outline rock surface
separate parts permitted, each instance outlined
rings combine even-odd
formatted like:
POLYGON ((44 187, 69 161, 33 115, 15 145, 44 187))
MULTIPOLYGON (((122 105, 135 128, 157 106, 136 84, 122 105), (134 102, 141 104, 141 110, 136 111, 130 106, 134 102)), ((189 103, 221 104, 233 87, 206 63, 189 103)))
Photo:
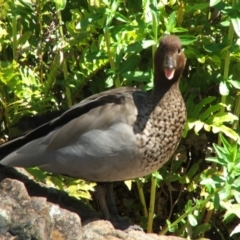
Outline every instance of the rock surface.
POLYGON ((180 240, 184 238, 169 236, 159 236, 155 234, 147 234, 141 231, 137 231, 130 228, 124 231, 115 229, 109 221, 100 220, 100 215, 78 200, 69 196, 64 192, 42 186, 16 170, 10 168, 0 167, 0 240, 7 240, 15 239, 22 240, 96 240, 180 240))

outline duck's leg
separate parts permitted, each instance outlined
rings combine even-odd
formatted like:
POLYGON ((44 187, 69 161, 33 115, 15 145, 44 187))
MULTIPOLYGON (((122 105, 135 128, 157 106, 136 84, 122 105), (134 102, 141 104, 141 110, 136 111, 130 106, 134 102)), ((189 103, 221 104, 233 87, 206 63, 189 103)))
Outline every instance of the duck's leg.
POLYGON ((118 213, 115 200, 113 190, 113 183, 111 182, 107 183, 105 183, 106 191, 106 193, 107 205, 112 218, 113 218, 117 219, 121 217, 118 214, 118 213))
POLYGON ((119 219, 120 217, 118 214, 115 200, 113 190, 113 184, 112 182, 109 182, 105 183, 98 183, 96 188, 97 198, 99 202, 102 213, 104 219, 108 220, 113 219, 119 219))
POLYGON ((105 184, 103 183, 97 183, 96 189, 96 193, 97 199, 99 203, 103 219, 110 220, 111 216, 109 212, 108 205, 107 207, 106 195, 106 191, 105 184))
POLYGON ((113 190, 113 183, 109 182, 105 183, 98 183, 96 188, 97 198, 99 202, 103 218, 110 221, 114 226, 115 228, 124 230, 131 226, 131 224, 128 218, 126 217, 120 217, 118 214, 115 200, 113 190))

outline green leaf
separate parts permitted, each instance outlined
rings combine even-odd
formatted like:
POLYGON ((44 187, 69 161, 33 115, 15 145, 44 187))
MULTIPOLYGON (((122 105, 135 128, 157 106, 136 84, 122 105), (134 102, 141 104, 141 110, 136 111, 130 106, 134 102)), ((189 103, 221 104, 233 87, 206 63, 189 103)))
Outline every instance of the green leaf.
POLYGON ((207 130, 205 131, 210 132, 211 128, 211 126, 205 123, 204 126, 204 130, 207 130))
POLYGON ((197 219, 195 218, 193 214, 190 213, 188 216, 188 220, 191 226, 196 226, 198 223, 197 219))
POLYGON ((219 3, 221 0, 210 0, 210 7, 212 7, 219 3))
POLYGON ((220 200, 226 200, 231 194, 231 185, 227 184, 225 184, 225 188, 220 191, 219 194, 220 200))
POLYGON ((236 34, 237 34, 239 38, 240 36, 240 18, 236 16, 235 18, 231 18, 231 21, 236 34))
MULTIPOLYGON (((236 198, 237 203, 239 203, 240 205, 240 192, 236 190, 235 189, 233 193, 235 200, 236 198)), ((235 185, 235 182, 234 183, 235 185)), ((239 185, 238 184, 238 186, 239 186, 239 185)))
POLYGON ((17 44, 20 45, 25 43, 29 38, 32 34, 32 32, 30 31, 25 32, 19 39, 18 38, 17 44))
POLYGON ((145 40, 137 42, 136 42, 127 46, 126 52, 132 52, 134 53, 142 51, 142 50, 147 48, 151 46, 156 44, 154 40, 145 40))
POLYGON ((204 123, 198 120, 199 121, 196 121, 194 125, 195 125, 194 130, 194 131, 197 135, 199 131, 203 128, 204 124, 204 123))
POLYGON ((193 177, 199 169, 199 162, 194 164, 193 165, 187 173, 187 175, 189 178, 190 179, 194 178, 193 177))
POLYGON ((145 49, 146 49, 156 44, 157 43, 153 40, 143 40, 141 43, 142 48, 145 49))
POLYGON ((229 80, 226 82, 228 82, 234 87, 237 89, 240 89, 240 82, 236 80, 229 80))
POLYGON ((226 207, 227 211, 224 216, 224 220, 223 218, 224 222, 228 217, 228 216, 232 214, 236 215, 240 220, 240 204, 231 204, 227 209, 226 207))
POLYGON ((108 88, 112 87, 114 85, 114 81, 113 76, 109 76, 106 80, 105 83, 105 87, 108 88))
POLYGON ((167 219, 166 221, 168 228, 170 232, 175 232, 176 230, 177 228, 178 230, 178 224, 172 225, 170 221, 167 219))
POLYGON ((230 238, 231 237, 235 234, 238 233, 240 233, 240 222, 233 230, 230 234, 230 238))
POLYGON ((195 104, 194 109, 192 113, 192 116, 197 117, 204 106, 210 103, 216 99, 216 97, 212 96, 202 99, 202 101, 196 105, 195 104))
POLYGON ((89 15, 88 17, 83 19, 82 21, 77 23, 76 26, 76 28, 77 30, 82 29, 80 30, 86 29, 89 25, 93 25, 97 22, 96 21, 103 18, 103 14, 99 13, 97 13, 95 14, 89 15))
POLYGON ((207 122, 212 122, 213 125, 217 125, 218 126, 225 122, 229 122, 234 121, 239 119, 236 116, 229 112, 219 112, 215 114, 210 118, 209 117, 209 121, 207 122))
POLYGON ((216 112, 220 110, 222 106, 222 104, 218 103, 218 104, 208 107, 203 113, 199 115, 199 119, 204 122, 209 116, 216 112))
POLYGON ((229 159, 228 159, 230 154, 229 153, 229 149, 227 149, 218 145, 214 143, 213 142, 213 146, 218 156, 218 158, 224 160, 226 163, 225 167, 226 166, 227 166, 228 161, 229 163, 229 159))
POLYGON ((232 152, 232 147, 234 146, 230 144, 222 134, 220 134, 220 138, 224 148, 228 150, 228 152, 232 152))
POLYGON ((55 2, 57 10, 64 10, 66 6, 66 0, 52 0, 55 2))
POLYGON ((119 68, 117 72, 115 73, 119 74, 133 70, 135 70, 133 69, 137 66, 138 62, 139 64, 140 56, 136 54, 134 55, 132 55, 127 58, 127 60, 122 62, 119 66, 119 68))
MULTIPOLYGON (((194 228, 194 235, 197 236, 202 235, 206 232, 210 230, 212 228, 211 224, 207 223, 202 223, 204 224, 198 225, 194 228)), ((206 240, 208 239, 201 238, 198 240, 206 240)))
POLYGON ((40 168, 35 167, 33 168, 26 168, 27 172, 28 172, 38 181, 43 181, 45 180, 47 176, 46 172, 43 172, 45 171, 38 169, 40 168))
POLYGON ((182 45, 188 45, 198 40, 197 39, 195 36, 191 35, 180 35, 179 37, 181 41, 182 45))
POLYGON ((132 189, 132 180, 128 180, 124 181, 124 182, 127 187, 129 191, 130 190, 132 189))
POLYGON ((216 130, 217 128, 218 132, 220 131, 226 135, 227 136, 236 141, 239 141, 239 135, 232 129, 224 125, 220 125, 222 126, 214 126, 216 130))
POLYGON ((171 33, 173 29, 176 25, 176 12, 174 12, 176 11, 172 12, 168 18, 168 21, 165 23, 166 29, 169 33, 171 33))
POLYGON ((211 52, 211 53, 213 52, 217 54, 219 54, 220 51, 221 53, 222 49, 224 49, 227 45, 223 43, 216 44, 218 43, 210 43, 212 44, 203 45, 203 47, 207 52, 211 52))
POLYGON ((225 96, 229 95, 229 89, 226 83, 227 82, 221 82, 219 86, 219 91, 222 96, 225 96))
POLYGON ((209 4, 207 3, 195 3, 192 5, 186 5, 186 12, 189 12, 195 10, 199 10, 204 9, 209 7, 209 4))
POLYGON ((226 166, 228 162, 221 158, 215 157, 209 157, 205 159, 208 161, 213 162, 214 162, 224 166, 226 166))
POLYGON ((188 29, 180 27, 176 27, 175 29, 175 26, 172 30, 172 33, 184 32, 188 32, 188 29))
POLYGON ((213 201, 215 211, 216 210, 218 210, 220 206, 220 198, 218 193, 217 192, 214 196, 213 201))
POLYGON ((150 72, 134 71, 129 71, 121 74, 123 78, 125 78, 129 80, 143 82, 149 82, 151 79, 151 74, 150 72))
POLYGON ((119 21, 122 22, 127 23, 128 21, 128 19, 123 15, 118 12, 116 12, 114 17, 119 21))
POLYGON ((230 21, 228 20, 224 21, 223 21, 219 24, 224 27, 229 27, 230 25, 230 21))
POLYGON ((220 184, 225 183, 225 179, 222 177, 218 176, 214 176, 214 177, 204 179, 199 183, 202 185, 208 185, 215 186, 216 184, 220 184))

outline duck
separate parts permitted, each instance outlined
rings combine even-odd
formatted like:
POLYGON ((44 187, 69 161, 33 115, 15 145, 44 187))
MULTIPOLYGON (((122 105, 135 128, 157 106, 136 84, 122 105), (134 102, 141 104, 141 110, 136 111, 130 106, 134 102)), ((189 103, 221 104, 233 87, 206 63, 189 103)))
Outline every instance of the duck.
POLYGON ((9 167, 20 167, 27 168, 36 166, 45 171, 69 176, 97 183, 96 192, 103 218, 107 220, 120 219, 113 194, 113 183, 142 177, 152 173, 162 167, 172 156, 180 141, 186 119, 186 107, 181 93, 179 89, 179 84, 186 60, 179 37, 175 35, 165 35, 161 39, 154 55, 154 85, 151 92, 146 92, 134 87, 122 87, 105 91, 89 97, 70 108, 57 117, 22 136, 0 145, 0 164, 9 167))

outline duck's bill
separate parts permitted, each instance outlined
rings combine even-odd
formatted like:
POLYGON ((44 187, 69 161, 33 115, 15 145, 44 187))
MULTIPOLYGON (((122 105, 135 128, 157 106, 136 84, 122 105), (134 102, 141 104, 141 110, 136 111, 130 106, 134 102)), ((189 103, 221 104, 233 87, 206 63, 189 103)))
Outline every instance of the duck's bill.
POLYGON ((164 70, 166 78, 169 80, 171 80, 174 76, 175 69, 169 68, 165 68, 164 70))

